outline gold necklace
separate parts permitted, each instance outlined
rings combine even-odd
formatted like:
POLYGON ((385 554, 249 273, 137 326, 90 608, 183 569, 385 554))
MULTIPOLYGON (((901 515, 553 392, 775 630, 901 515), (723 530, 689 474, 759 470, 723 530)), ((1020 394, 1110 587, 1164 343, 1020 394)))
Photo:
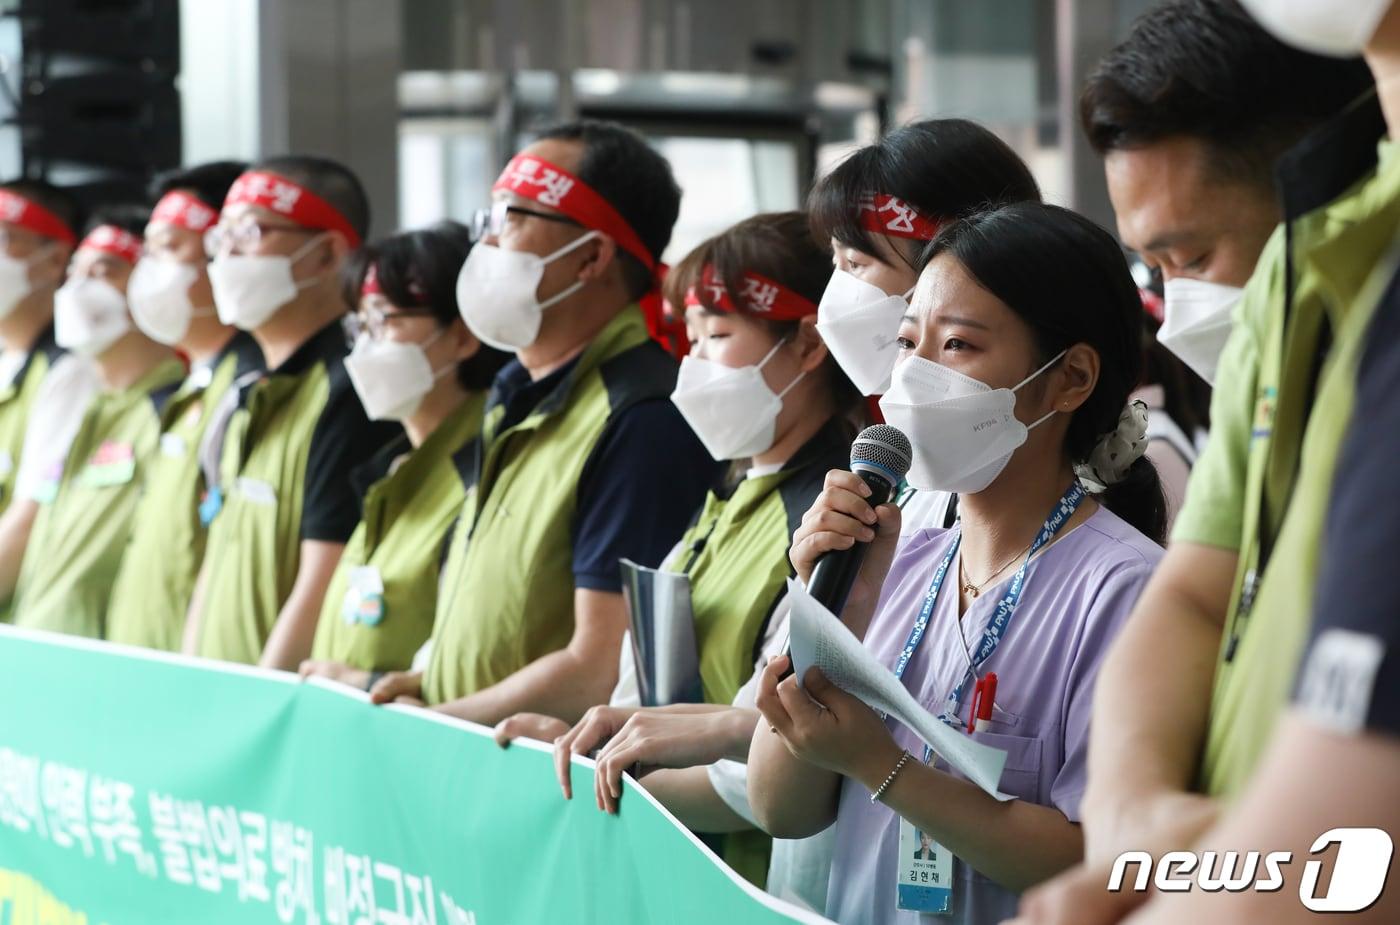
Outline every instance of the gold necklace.
POLYGON ((1028 552, 1034 541, 1033 539, 1031 544, 1016 553, 993 572, 980 582, 973 582, 966 577, 965 562, 960 555, 959 560, 959 566, 962 577, 961 588, 963 593, 970 595, 974 599, 980 596, 985 586, 1016 561, 1023 553, 1028 552))

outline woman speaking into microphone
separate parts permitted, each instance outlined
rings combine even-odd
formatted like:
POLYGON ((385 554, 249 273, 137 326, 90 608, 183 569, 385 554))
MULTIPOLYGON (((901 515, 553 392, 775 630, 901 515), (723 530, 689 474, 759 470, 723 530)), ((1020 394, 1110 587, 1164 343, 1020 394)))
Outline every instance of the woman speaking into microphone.
POLYGON ((921 921, 922 914, 951 913, 954 922, 993 923, 1015 914, 1017 893, 1078 861, 1083 851, 1077 811, 1083 790, 1091 694, 1100 658, 1159 560, 1166 510, 1156 473, 1143 454, 1146 409, 1127 400, 1141 377, 1139 298, 1117 242, 1093 223, 1064 209, 1023 202, 973 216, 946 227, 933 243, 900 337, 900 358, 881 405, 888 422, 908 435, 915 453, 908 479, 916 488, 957 492, 961 519, 950 529, 924 529, 895 550, 900 514, 891 504, 871 509, 861 481, 840 470, 828 475, 825 489, 793 538, 792 561, 804 580, 821 554, 869 541, 870 546, 841 619, 929 712, 968 736, 1008 752, 999 789, 1017 798, 1003 803, 938 764, 913 732, 887 721, 813 670, 804 678, 786 677, 788 658, 776 657, 760 676, 757 704, 763 715, 749 752, 748 796, 761 826, 777 837, 804 837, 835 824, 835 848, 825 913, 843 925, 921 921), (935 859, 920 857, 926 836, 935 859))

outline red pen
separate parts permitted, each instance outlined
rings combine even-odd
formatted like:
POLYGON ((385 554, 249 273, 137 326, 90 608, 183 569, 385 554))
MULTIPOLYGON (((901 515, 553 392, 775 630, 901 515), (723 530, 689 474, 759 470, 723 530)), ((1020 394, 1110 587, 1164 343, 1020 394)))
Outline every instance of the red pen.
POLYGON ((975 683, 974 690, 969 712, 969 716, 967 724, 967 730, 970 734, 975 730, 981 702, 983 698, 986 683, 984 679, 978 678, 975 683))
POLYGON ((984 679, 978 707, 976 726, 977 731, 985 731, 992 718, 997 686, 997 674, 989 673, 984 679))

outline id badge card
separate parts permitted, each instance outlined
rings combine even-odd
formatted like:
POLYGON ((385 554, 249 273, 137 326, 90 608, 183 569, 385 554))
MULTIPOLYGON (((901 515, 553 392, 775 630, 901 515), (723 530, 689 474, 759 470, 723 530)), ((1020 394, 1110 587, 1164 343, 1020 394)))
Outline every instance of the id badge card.
POLYGON ((897 909, 928 914, 951 914, 954 861, 953 854, 905 819, 900 818, 898 856, 897 909))
POLYGON ((384 603, 382 578, 377 566, 360 566, 350 569, 348 584, 342 607, 342 615, 347 625, 353 626, 356 622, 371 627, 377 626, 383 619, 385 607, 384 603))

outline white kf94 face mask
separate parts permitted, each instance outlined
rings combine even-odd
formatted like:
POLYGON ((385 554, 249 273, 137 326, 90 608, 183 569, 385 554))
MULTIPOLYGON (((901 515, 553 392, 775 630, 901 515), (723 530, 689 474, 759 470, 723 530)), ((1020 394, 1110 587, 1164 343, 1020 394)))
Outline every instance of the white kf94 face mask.
POLYGON ((106 280, 88 277, 70 280, 57 290, 54 304, 55 338, 58 345, 75 353, 91 356, 101 354, 131 329, 126 300, 122 293, 106 280))
POLYGON ((0 318, 8 317, 21 301, 34 290, 29 278, 29 270, 32 264, 48 250, 46 245, 26 259, 13 257, 3 249, 0 249, 0 318))
POLYGON ((1063 358, 1065 350, 1013 387, 996 389, 941 364, 913 355, 895 368, 891 386, 879 402, 887 422, 907 434, 913 445, 913 463, 906 477, 909 484, 917 489, 965 493, 981 492, 999 476, 1015 450, 1027 440, 1028 431, 1055 414, 1053 409, 1028 427, 1014 416, 1015 393, 1063 358))
POLYGON ((1280 41, 1305 51, 1338 57, 1350 57, 1360 54, 1375 33, 1392 0, 1241 0, 1241 4, 1254 19, 1280 41))
POLYGON ((432 370, 425 350, 444 333, 441 329, 423 343, 377 340, 362 333, 345 362, 346 370, 368 416, 373 420, 403 421, 415 413, 437 380, 453 371, 456 363, 450 363, 438 371, 432 370))
POLYGON ((515 352, 531 345, 538 337, 544 310, 578 291, 585 284, 581 279, 540 303, 538 297, 538 288, 546 266, 598 236, 597 231, 590 231, 545 257, 523 251, 506 250, 494 245, 478 243, 473 246, 459 274, 456 291, 459 311, 468 328, 483 342, 499 350, 515 352))
POLYGON ((865 395, 881 394, 889 388, 893 369, 899 354, 898 333, 901 322, 908 310, 908 299, 913 289, 901 296, 887 294, 881 289, 838 268, 833 274, 819 304, 817 329, 832 355, 853 384, 865 395))
POLYGON ((731 367, 692 355, 683 358, 672 400, 713 458, 718 461, 747 458, 766 451, 773 445, 777 418, 782 409, 782 399, 806 374, 801 373, 779 393, 774 393, 763 378, 761 370, 785 342, 779 341, 757 365, 731 367))
POLYGON ((252 331, 263 325, 281 308, 293 300, 301 289, 314 285, 320 276, 313 276, 298 282, 293 275, 293 265, 327 236, 323 233, 315 236, 290 255, 220 255, 211 261, 208 271, 219 318, 225 324, 247 331, 252 331))
POLYGON ((1243 289, 1195 279, 1177 277, 1165 283, 1165 317, 1157 335, 1158 341, 1213 386, 1219 359, 1232 328, 1234 309, 1242 297, 1243 289))
POLYGON ((191 319, 211 314, 211 309, 196 309, 190 301, 189 291, 198 279, 198 271, 194 265, 168 258, 145 256, 139 260, 130 277, 127 296, 133 320, 138 328, 154 341, 171 346, 178 344, 188 332, 191 319))

